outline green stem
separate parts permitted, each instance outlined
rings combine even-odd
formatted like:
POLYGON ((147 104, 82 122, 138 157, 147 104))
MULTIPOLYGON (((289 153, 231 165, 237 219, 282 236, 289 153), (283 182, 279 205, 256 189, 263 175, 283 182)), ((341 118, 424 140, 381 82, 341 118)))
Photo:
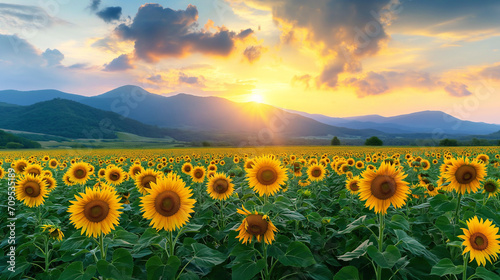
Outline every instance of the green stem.
POLYGON ((45 253, 44 251, 45 257, 45 270, 44 270, 45 272, 48 271, 49 267, 49 263, 50 253, 48 248, 49 246, 48 238, 46 236, 45 241, 45 253))
POLYGON ((169 239, 170 247, 169 256, 173 256, 175 251, 175 245, 173 239, 173 233, 171 230, 169 233, 169 239))
POLYGON ((463 261, 464 261, 463 265, 464 269, 463 270, 462 279, 464 280, 468 279, 466 278, 467 270, 467 266, 468 262, 467 262, 469 254, 470 253, 466 253, 463 257, 463 261))
POLYGON ((104 249, 104 234, 101 233, 99 237, 99 246, 101 253, 101 258, 102 260, 106 260, 106 253, 104 249))
MULTIPOLYGON (((379 224, 380 222, 379 229, 378 248, 379 252, 383 253, 383 240, 384 222, 384 214, 380 213, 379 214, 379 224)), ((378 265, 377 266, 376 274, 377 280, 381 280, 382 278, 382 267, 378 265)))
POLYGON ((458 216, 460 208, 460 204, 462 196, 462 193, 459 193, 458 198, 457 207, 456 209, 455 216, 454 220, 455 224, 458 224, 458 216))
POLYGON ((263 248, 263 258, 265 261, 266 266, 265 267, 265 280, 269 280, 270 278, 270 273, 267 260, 267 246, 265 242, 262 242, 263 248))

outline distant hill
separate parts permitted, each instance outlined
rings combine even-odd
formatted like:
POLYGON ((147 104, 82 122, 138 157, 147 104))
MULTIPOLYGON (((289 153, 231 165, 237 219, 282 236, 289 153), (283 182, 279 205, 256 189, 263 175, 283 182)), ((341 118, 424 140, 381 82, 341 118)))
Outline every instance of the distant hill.
POLYGON ((56 90, 50 89, 44 90, 23 91, 13 90, 4 90, 0 91, 0 101, 5 103, 18 105, 25 106, 34 104, 39 102, 51 100, 57 98, 59 98, 76 101, 80 101, 86 98, 85 96, 67 93, 56 90))
POLYGON ((3 107, 0 111, 0 127, 2 128, 41 133, 71 138, 94 138, 111 139, 116 138, 115 131, 127 132, 142 136, 151 137, 161 137, 165 136, 166 132, 153 126, 146 125, 134 120, 122 117, 115 113, 103 111, 77 102, 63 99, 55 99, 26 106, 3 107))
POLYGON ((443 112, 439 111, 424 111, 390 117, 385 117, 377 115, 370 115, 354 117, 340 118, 332 117, 316 114, 310 114, 299 112, 298 113, 326 124, 340 126, 355 129, 365 129, 369 128, 379 130, 388 133, 396 134, 407 133, 442 133, 454 135, 485 135, 500 130, 500 125, 478 122, 474 122, 461 120, 443 112))
POLYGON ((11 149, 33 148, 39 148, 42 146, 37 142, 35 142, 22 137, 17 136, 13 134, 0 130, 0 149, 6 149, 4 148, 11 149))

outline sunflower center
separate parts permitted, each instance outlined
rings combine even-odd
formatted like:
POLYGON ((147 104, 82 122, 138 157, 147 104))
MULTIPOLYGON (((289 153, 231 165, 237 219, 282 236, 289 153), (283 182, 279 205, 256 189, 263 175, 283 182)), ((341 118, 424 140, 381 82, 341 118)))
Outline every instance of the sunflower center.
POLYGON ((35 182, 30 181, 26 183, 24 187, 24 191, 28 196, 33 197, 38 197, 40 194, 40 186, 35 182))
POLYGON ((56 166, 56 162, 55 161, 51 161, 50 164, 52 166, 56 166))
POLYGON ((144 177, 141 182, 145 189, 146 188, 151 188, 150 182, 151 184, 151 182, 156 183, 156 177, 152 175, 148 175, 144 176, 144 177))
POLYGON ((359 189, 359 185, 358 187, 357 182, 352 183, 350 185, 350 189, 353 191, 358 191, 359 189))
POLYGON ((191 167, 187 166, 184 168, 185 173, 186 172, 190 172, 191 171, 191 167))
POLYGON ((434 186, 432 184, 428 184, 427 187, 428 191, 432 191, 431 192, 435 190, 434 186))
POLYGON ((294 163, 293 166, 293 171, 296 172, 300 171, 301 167, 300 169, 300 164, 298 163, 294 163))
POLYGON ((483 233, 477 232, 476 231, 470 238, 471 247, 477 250, 483 250, 487 248, 488 246, 488 239, 483 233))
POLYGON ((491 193, 495 191, 496 189, 496 188, 495 184, 491 182, 488 182, 484 184, 484 187, 485 191, 491 193))
POLYGON ((77 169, 74 174, 77 179, 80 179, 85 178, 86 174, 86 171, 82 169, 77 169))
POLYGON ((257 178, 258 182, 264 185, 270 185, 277 181, 277 173, 275 170, 267 168, 263 169, 260 169, 257 173, 257 178))
POLYGON ((203 177, 203 172, 199 170, 197 170, 194 174, 195 178, 199 179, 203 177))
POLYGON ((316 168, 311 171, 311 175, 314 177, 320 177, 322 172, 321 171, 319 168, 316 168))
POLYGON ((55 229, 51 231, 49 235, 52 237, 57 237, 59 236, 59 232, 58 229, 55 229))
POLYGON ((227 181, 223 179, 217 179, 214 183, 213 187, 214 191, 220 194, 221 194, 225 193, 228 189, 229 185, 227 181))
POLYGON ((169 217, 175 215, 179 210, 181 205, 181 201, 179 195, 176 193, 172 191, 165 191, 159 194, 158 194, 156 198, 155 199, 155 208, 158 213, 166 217, 169 217))
POLYGON ((455 174, 456 180, 461 184, 467 184, 471 182, 476 179, 476 175, 477 175, 476 169, 472 166, 468 165, 463 165, 458 168, 455 174))
POLYGON ((142 170, 138 167, 139 168, 134 168, 133 170, 133 174, 136 175, 140 173, 141 171, 142 170))
POLYGON ((32 168, 28 170, 27 173, 37 176, 40 175, 40 170, 39 170, 35 168, 32 168))
POLYGON ((115 172, 110 173, 110 179, 113 181, 118 181, 120 178, 120 174, 118 172, 114 171, 115 172))
POLYGON ((396 192, 396 187, 397 189, 396 183, 392 177, 385 175, 379 175, 372 181, 371 186, 371 191, 374 196, 379 199, 384 200, 389 198, 393 196, 396 192))
POLYGON ((89 221, 98 223, 105 219, 108 215, 109 211, 109 204, 101 200, 93 200, 86 204, 84 208, 84 214, 85 216, 89 221))
POLYGON ((252 214, 246 217, 247 224, 248 222, 247 233, 248 233, 255 236, 256 235, 262 235, 266 233, 268 228, 268 223, 264 218, 263 220, 263 215, 257 214, 252 214))

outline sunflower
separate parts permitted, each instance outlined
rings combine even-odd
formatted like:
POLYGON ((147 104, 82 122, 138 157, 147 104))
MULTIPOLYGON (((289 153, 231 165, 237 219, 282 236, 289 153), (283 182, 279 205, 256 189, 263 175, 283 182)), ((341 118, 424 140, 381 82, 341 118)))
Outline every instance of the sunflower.
POLYGON ((255 236, 258 242, 264 241, 267 244, 271 244, 275 239, 274 232, 278 231, 267 215, 261 214, 256 211, 252 212, 248 211, 243 205, 241 209, 237 209, 238 213, 246 216, 243 220, 241 224, 235 231, 239 231, 237 238, 244 244, 251 242, 254 236, 255 236))
POLYGON ((422 161, 421 159, 420 166, 424 169, 422 170, 426 170, 430 169, 431 165, 429 161, 425 159, 423 159, 422 161))
POLYGON ((28 162, 27 161, 23 159, 19 159, 12 163, 11 165, 15 170, 16 173, 22 173, 28 164, 28 162))
POLYGON ((183 173, 188 174, 186 175, 190 175, 193 168, 192 164, 188 162, 184 163, 181 169, 183 173))
POLYGON ((249 182, 249 186, 261 196, 266 195, 272 195, 276 193, 286 181, 288 179, 285 168, 281 166, 281 162, 276 159, 272 159, 266 156, 261 156, 263 157, 255 158, 255 163, 252 169, 247 170, 247 178, 249 182))
POLYGON ((255 163, 256 162, 252 159, 247 159, 245 162, 244 167, 247 172, 248 172, 248 170, 252 169, 255 163))
POLYGON ((465 194, 466 190, 469 194, 471 192, 475 192, 480 188, 480 183, 486 175, 485 165, 481 163, 476 160, 471 161, 467 158, 459 158, 457 159, 453 159, 450 166, 447 171, 444 175, 448 182, 450 180, 450 188, 454 189, 458 193, 465 194))
POLYGON ((459 235, 458 237, 464 240, 462 244, 465 248, 463 254, 470 252, 470 263, 475 259, 478 265, 486 266, 486 259, 492 264, 492 260, 496 261, 500 252, 500 245, 498 240, 500 237, 497 233, 499 229, 489 220, 478 220, 477 215, 467 221, 467 229, 462 228, 464 235, 459 235))
POLYGON ((3 178, 5 174, 5 170, 0 166, 0 179, 2 179, 3 178))
POLYGON ((410 192, 409 187, 407 182, 402 180, 408 176, 394 166, 383 161, 377 171, 373 171, 368 169, 361 174, 362 178, 359 184, 359 196, 361 200, 366 200, 365 206, 369 207, 370 211, 373 207, 375 212, 385 214, 391 204, 397 208, 401 207, 406 204, 407 197, 410 192))
POLYGON ((110 188, 91 188, 87 187, 84 193, 79 193, 81 197, 75 195, 76 201, 70 201, 72 205, 69 206, 68 211, 70 214, 70 220, 77 230, 81 228, 81 235, 85 232, 86 236, 98 237, 102 234, 109 234, 119 223, 119 217, 121 213, 120 209, 122 206, 120 199, 115 191, 110 188))
POLYGON ((30 164, 25 167, 24 172, 26 174, 30 174, 34 176, 39 176, 42 174, 43 170, 42 166, 41 166, 38 164, 30 164))
POLYGON ((309 180, 314 181, 320 181, 324 179, 325 175, 325 168, 320 164, 312 164, 314 165, 310 165, 307 170, 308 178, 309 180))
POLYGON ((310 185, 310 181, 307 179, 303 180, 299 180, 298 182, 298 185, 302 187, 305 187, 310 185))
POLYGON ((434 196, 438 194, 440 192, 438 192, 440 188, 435 186, 435 185, 431 183, 426 183, 428 184, 420 184, 421 187, 425 188, 425 192, 430 196, 434 196))
POLYGON ((148 194, 148 190, 146 190, 151 188, 151 183, 156 183, 161 174, 157 171, 148 168, 135 176, 135 184, 140 193, 144 195, 148 194))
POLYGON ((63 178, 62 178, 65 185, 72 186, 76 184, 73 181, 72 182, 68 173, 67 173, 63 175, 63 178))
POLYGON ((43 175, 42 180, 46 182, 47 186, 46 187, 47 191, 49 191, 49 192, 55 189, 57 185, 57 181, 51 176, 44 176, 43 175))
POLYGON ((16 196, 19 201, 23 201, 23 203, 29 207, 36 207, 44 203, 44 200, 47 195, 46 182, 42 180, 42 178, 38 176, 34 176, 30 174, 24 174, 26 175, 21 175, 17 182, 16 187, 16 196))
POLYGON ((115 166, 111 166, 107 168, 106 169, 105 174, 105 178, 108 183, 114 185, 118 185, 122 183, 124 181, 126 173, 119 167, 115 166))
POLYGON ((222 173, 215 173, 215 175, 211 178, 210 179, 207 185, 207 191, 208 193, 212 199, 224 200, 231 196, 234 190, 234 186, 231 182, 231 179, 224 174, 222 173))
POLYGON ((217 171, 217 166, 213 164, 210 164, 207 169, 207 171, 213 171, 213 172, 217 171))
POLYGON ((130 168, 129 170, 129 174, 131 178, 135 180, 137 175, 144 171, 144 169, 141 165, 137 164, 133 164, 130 168))
POLYGON ((102 168, 101 169, 100 168, 98 172, 98 176, 99 178, 103 178, 105 177, 106 169, 102 168))
POLYGON ((191 173, 191 175, 193 182, 198 183, 203 183, 203 182, 205 178, 206 171, 205 167, 201 166, 198 166, 194 167, 191 173))
POLYGON ((346 189, 350 191, 350 193, 354 195, 358 193, 359 189, 360 177, 358 176, 356 176, 352 178, 347 180, 345 185, 346 189))
POLYGON ((90 177, 91 174, 90 169, 90 165, 84 162, 78 162, 73 164, 72 164, 70 168, 68 169, 67 173, 71 181, 75 183, 84 185, 90 177))
POLYGON ((185 225, 191 216, 190 213, 194 212, 193 208, 196 201, 197 200, 189 198, 192 196, 192 191, 186 187, 184 182, 175 174, 170 173, 166 178, 161 178, 155 183, 151 183, 151 189, 148 189, 149 194, 145 196, 141 197, 141 204, 143 215, 146 219, 151 219, 150 225, 157 230, 163 229, 167 231, 173 231, 185 225))
POLYGON ((500 180, 488 179, 483 183, 483 193, 487 193, 489 198, 490 197, 497 196, 500 191, 500 180))
POLYGON ((42 225, 41 227, 45 233, 46 229, 50 237, 56 240, 61 241, 64 236, 63 232, 60 229, 60 228, 53 225, 51 225, 45 224, 47 225, 42 225))
POLYGON ((482 163, 487 164, 489 163, 489 156, 485 154, 479 154, 479 156, 478 154, 476 158, 478 162, 479 161, 482 161, 482 163))
POLYGON ((355 163, 355 167, 358 169, 363 169, 365 166, 363 161, 358 161, 355 163))

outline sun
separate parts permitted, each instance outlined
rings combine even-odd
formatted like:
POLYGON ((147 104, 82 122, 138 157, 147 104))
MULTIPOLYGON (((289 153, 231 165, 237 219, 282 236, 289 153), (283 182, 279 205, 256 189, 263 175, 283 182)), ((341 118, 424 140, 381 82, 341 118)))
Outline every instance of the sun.
POLYGON ((261 94, 255 93, 254 93, 250 95, 249 100, 251 102, 262 103, 264 102, 264 98, 261 94))

